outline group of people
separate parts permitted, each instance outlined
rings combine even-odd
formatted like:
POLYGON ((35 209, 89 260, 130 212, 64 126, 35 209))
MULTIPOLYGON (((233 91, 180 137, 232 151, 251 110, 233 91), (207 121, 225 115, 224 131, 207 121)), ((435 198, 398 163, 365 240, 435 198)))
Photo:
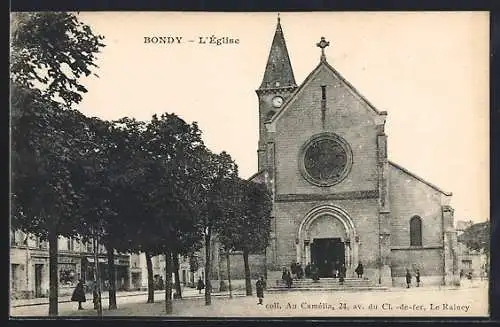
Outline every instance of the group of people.
MULTIPOLYGON (((286 284, 289 289, 293 285, 293 280, 297 280, 305 278, 310 278, 316 282, 320 280, 319 274, 319 270, 317 265, 309 263, 305 266, 305 269, 303 269, 301 263, 292 262, 289 269, 285 267, 283 268, 282 279, 286 284)), ((332 273, 334 278, 338 278, 340 283, 343 283, 347 273, 347 269, 345 264, 341 264, 337 261, 334 265, 332 273)), ((364 268, 361 261, 356 268, 355 271, 358 277, 358 278, 362 278, 364 273, 364 268)))
MULTIPOLYGON (((407 288, 410 288, 411 283, 412 279, 412 276, 409 270, 410 269, 406 269, 406 277, 405 275, 406 280, 407 288)), ((416 269, 415 275, 416 287, 419 287, 420 285, 420 274, 419 269, 416 269)))
POLYGON ((473 280, 472 279, 473 276, 472 271, 470 271, 466 273, 465 273, 463 269, 461 269, 459 273, 460 280, 461 279, 465 277, 469 280, 473 280))

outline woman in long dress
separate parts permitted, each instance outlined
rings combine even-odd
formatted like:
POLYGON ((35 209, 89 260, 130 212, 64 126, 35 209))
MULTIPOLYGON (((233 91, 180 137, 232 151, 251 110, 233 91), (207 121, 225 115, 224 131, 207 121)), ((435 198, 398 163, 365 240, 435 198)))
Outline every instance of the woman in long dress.
POLYGON ((76 302, 78 302, 78 310, 83 310, 83 308, 82 303, 87 301, 86 300, 84 286, 82 279, 81 281, 80 279, 74 290, 71 299, 71 301, 76 302))

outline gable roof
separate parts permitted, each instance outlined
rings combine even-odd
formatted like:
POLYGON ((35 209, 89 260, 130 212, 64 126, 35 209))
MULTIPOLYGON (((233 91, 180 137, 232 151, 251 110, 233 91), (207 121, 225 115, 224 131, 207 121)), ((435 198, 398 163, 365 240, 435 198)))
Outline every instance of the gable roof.
POLYGON ((261 182, 265 182, 265 169, 262 169, 262 170, 254 174, 248 178, 248 181, 252 181, 257 183, 261 182))
POLYGON ((380 115, 387 115, 387 111, 380 111, 370 102, 350 83, 334 68, 325 60, 321 60, 320 62, 306 78, 303 82, 288 99, 283 105, 280 110, 275 113, 267 123, 275 123, 283 114, 287 109, 292 102, 300 95, 305 87, 321 69, 323 67, 324 67, 340 80, 353 95, 367 105, 375 114, 380 115))
POLYGON ((447 192, 441 189, 435 185, 427 181, 413 173, 409 171, 403 167, 389 160, 389 164, 393 166, 395 168, 418 180, 423 183, 437 191, 447 196, 452 196, 452 192, 447 192))

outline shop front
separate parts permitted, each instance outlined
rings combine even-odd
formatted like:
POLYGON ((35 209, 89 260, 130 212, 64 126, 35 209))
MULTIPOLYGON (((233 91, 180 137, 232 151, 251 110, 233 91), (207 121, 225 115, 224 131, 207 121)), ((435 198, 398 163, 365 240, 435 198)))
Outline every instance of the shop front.
MULTIPOLYGON (((81 258, 78 256, 60 255, 58 259, 59 287, 59 295, 70 295, 73 291, 82 275, 81 274, 81 258)), ((37 273, 36 266, 35 269, 35 277, 37 273)), ((36 286, 35 289, 36 292, 36 286)))
MULTIPOLYGON (((114 262, 115 272, 115 283, 117 291, 124 291, 130 289, 130 278, 129 274, 130 266, 130 261, 128 256, 124 255, 117 255, 114 262)), ((82 259, 82 275, 88 290, 90 290, 96 279, 95 274, 95 260, 93 256, 87 256, 82 259)), ((101 282, 101 289, 106 292, 109 288, 108 267, 108 261, 106 256, 100 256, 98 259, 98 264, 101 282)))

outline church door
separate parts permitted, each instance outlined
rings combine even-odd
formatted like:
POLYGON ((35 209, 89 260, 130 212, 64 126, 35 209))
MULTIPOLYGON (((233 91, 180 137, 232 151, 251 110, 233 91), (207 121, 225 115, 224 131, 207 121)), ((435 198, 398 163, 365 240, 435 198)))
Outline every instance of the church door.
POLYGON ((334 275, 335 269, 340 268, 341 265, 345 263, 345 248, 343 243, 340 238, 319 238, 313 240, 311 247, 311 260, 314 265, 318 268, 319 273, 319 277, 333 277, 334 275))

